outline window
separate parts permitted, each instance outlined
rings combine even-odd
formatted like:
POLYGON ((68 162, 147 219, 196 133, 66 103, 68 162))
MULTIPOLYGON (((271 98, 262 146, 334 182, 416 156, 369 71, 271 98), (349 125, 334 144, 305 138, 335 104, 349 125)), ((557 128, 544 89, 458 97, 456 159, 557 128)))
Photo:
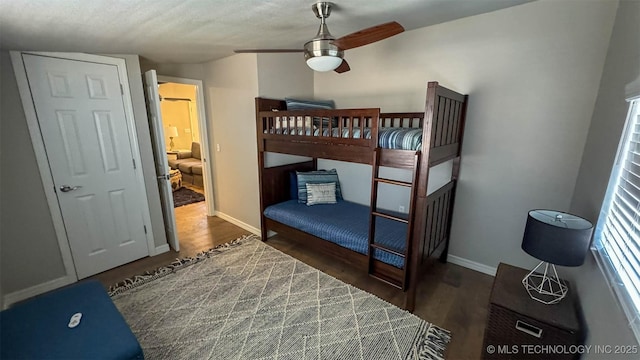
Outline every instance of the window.
POLYGON ((640 99, 636 98, 630 102, 630 107, 627 120, 609 182, 607 192, 595 231, 593 250, 599 265, 608 279, 613 290, 620 301, 636 337, 640 339, 640 99))

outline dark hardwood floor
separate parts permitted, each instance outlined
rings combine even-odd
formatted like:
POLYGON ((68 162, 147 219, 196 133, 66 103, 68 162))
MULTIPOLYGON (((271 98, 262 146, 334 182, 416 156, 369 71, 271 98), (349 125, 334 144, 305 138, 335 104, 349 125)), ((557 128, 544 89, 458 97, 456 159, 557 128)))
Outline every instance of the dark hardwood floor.
MULTIPOLYGON (((493 277, 451 264, 443 264, 436 261, 429 268, 428 272, 421 281, 417 293, 415 315, 452 332, 452 339, 447 352, 447 359, 480 359, 482 355, 482 343, 493 277)), ((127 278, 168 264, 176 258, 190 256, 220 244, 231 241, 249 232, 216 217, 206 217, 205 203, 201 202, 176 208, 178 231, 181 249, 179 253, 172 251, 153 257, 148 257, 92 277, 99 280, 107 287, 127 278)), ((277 235, 269 239, 266 243, 332 276, 373 294, 397 306, 402 306, 404 299, 403 293, 371 278, 361 270, 332 258, 316 253, 277 235)))
POLYGON ((102 273, 93 276, 92 278, 98 280, 107 288, 124 279, 153 270, 170 263, 177 258, 189 257, 218 245, 229 242, 249 233, 249 232, 217 217, 207 217, 205 202, 200 202, 179 207, 175 209, 177 226, 180 243, 180 252, 171 251, 152 257, 147 257, 102 273))

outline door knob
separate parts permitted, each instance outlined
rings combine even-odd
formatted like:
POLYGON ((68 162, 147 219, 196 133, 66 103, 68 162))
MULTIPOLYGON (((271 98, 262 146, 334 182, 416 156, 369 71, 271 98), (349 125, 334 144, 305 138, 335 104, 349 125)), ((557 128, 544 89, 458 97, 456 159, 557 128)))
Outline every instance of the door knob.
POLYGON ((76 186, 62 185, 60 188, 61 191, 64 192, 68 192, 76 190, 82 187, 83 186, 76 186))

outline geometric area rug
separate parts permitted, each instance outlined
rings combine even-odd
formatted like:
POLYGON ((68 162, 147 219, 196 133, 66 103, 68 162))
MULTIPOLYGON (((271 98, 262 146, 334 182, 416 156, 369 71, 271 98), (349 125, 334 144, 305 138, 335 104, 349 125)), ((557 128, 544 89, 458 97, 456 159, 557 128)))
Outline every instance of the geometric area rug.
POLYGON ((193 257, 180 260, 155 272, 129 279, 113 286, 110 291, 113 300, 141 344, 146 359, 316 359, 442 359, 451 336, 448 331, 433 325, 377 297, 331 277, 265 244, 256 235, 250 235, 193 257))

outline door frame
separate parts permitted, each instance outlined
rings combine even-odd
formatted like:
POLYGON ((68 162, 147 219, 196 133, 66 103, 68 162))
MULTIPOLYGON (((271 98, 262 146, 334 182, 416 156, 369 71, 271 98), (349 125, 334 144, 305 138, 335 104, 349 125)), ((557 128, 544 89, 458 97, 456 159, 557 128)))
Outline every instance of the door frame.
POLYGON ((216 216, 215 211, 213 185, 213 177, 209 137, 209 133, 206 118, 207 120, 204 103, 204 89, 202 81, 193 79, 158 75, 158 81, 192 85, 196 85, 196 97, 198 116, 198 122, 200 137, 200 143, 203 156, 207 156, 202 159, 204 168, 203 171, 203 177, 205 197, 205 201, 207 212, 207 216, 216 216))
POLYGON ((150 257, 156 254, 147 195, 142 170, 142 164, 135 124, 133 108, 125 59, 81 53, 69 53, 22 51, 11 51, 10 54, 22 104, 24 110, 28 128, 35 154, 48 205, 51 215, 66 274, 63 278, 53 280, 43 284, 32 290, 33 294, 22 294, 31 296, 76 282, 78 279, 56 192, 52 174, 50 168, 45 146, 41 135, 41 131, 30 89, 22 54, 29 54, 54 58, 98 63, 116 66, 122 86, 125 119, 128 127, 129 140, 132 147, 132 156, 137 165, 134 170, 140 194, 140 201, 144 203, 142 207, 144 224, 146 228, 147 245, 150 257))
POLYGON ((152 69, 142 73, 144 92, 146 99, 150 133, 151 133, 151 141, 154 157, 154 166, 157 178, 165 232, 167 236, 167 243, 174 251, 178 252, 180 248, 179 238, 177 229, 175 207, 173 196, 173 188, 170 179, 171 170, 168 161, 161 103, 157 74, 156 70, 152 69))

